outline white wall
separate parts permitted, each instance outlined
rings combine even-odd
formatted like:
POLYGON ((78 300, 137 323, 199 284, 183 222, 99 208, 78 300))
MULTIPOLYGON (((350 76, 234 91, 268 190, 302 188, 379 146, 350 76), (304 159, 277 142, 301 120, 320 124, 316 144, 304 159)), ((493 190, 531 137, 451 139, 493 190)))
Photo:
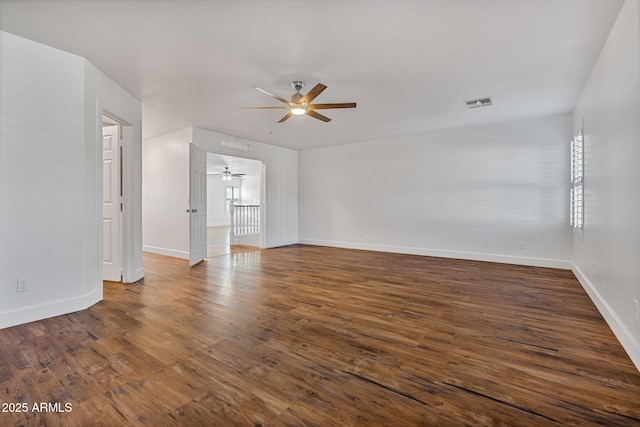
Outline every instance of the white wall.
POLYGON ((212 175, 207 175, 207 226, 210 227, 230 225, 230 216, 226 211, 226 186, 235 186, 240 187, 240 179, 236 178, 232 178, 232 180, 227 182, 222 180, 220 176, 212 175))
POLYGON ((143 194, 142 199, 143 209, 143 247, 145 251, 186 259, 189 259, 189 214, 187 210, 189 206, 189 146, 192 136, 191 128, 189 128, 144 141, 142 166, 143 194))
POLYGON ((5 32, 0 32, 0 170, 0 327, 6 327, 83 309, 102 299, 102 264, 100 256, 102 211, 100 194, 102 169, 98 147, 101 143, 99 99, 105 87, 113 92, 108 97, 115 107, 124 107, 123 116, 131 112, 139 117, 142 110, 138 101, 106 84, 106 80, 82 58, 5 32), (27 278, 30 288, 28 292, 16 293, 17 277, 27 278))
POLYGON ((574 114, 574 128, 579 130, 584 120, 585 144, 585 223, 583 233, 576 233, 573 242, 573 260, 575 273, 639 369, 640 365, 640 321, 636 319, 634 299, 640 302, 640 202, 640 76, 640 9, 638 0, 627 0, 624 5, 583 91, 574 114))
POLYGON ((83 287, 83 241, 84 167, 83 149, 84 141, 84 59, 4 32, 0 32, 0 133, 0 281, 0 326, 5 327, 53 315, 59 307, 76 305, 71 300, 79 298, 78 304, 87 306, 99 300, 102 295, 94 287, 92 295, 85 295, 83 287), (28 279, 31 291, 23 293, 16 293, 16 280, 20 276, 28 279))
POLYGON ((247 164, 246 168, 242 170, 247 174, 241 179, 241 204, 250 205, 260 205, 261 193, 260 195, 261 187, 261 179, 260 172, 261 166, 259 162, 252 162, 247 164))
POLYGON ((299 153, 299 175, 300 243, 314 244, 565 268, 569 268, 571 238, 568 226, 568 141, 571 136, 571 118, 569 114, 498 125, 442 131, 391 139, 303 151, 299 153), (488 238, 490 247, 484 244, 488 238))

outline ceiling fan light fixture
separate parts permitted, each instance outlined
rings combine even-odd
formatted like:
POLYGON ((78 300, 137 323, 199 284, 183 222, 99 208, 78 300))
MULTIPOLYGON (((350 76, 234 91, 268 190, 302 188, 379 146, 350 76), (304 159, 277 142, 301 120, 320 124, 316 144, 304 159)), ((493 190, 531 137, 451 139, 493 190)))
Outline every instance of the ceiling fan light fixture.
POLYGON ((304 106, 300 105, 295 105, 291 107, 291 113, 295 115, 302 115, 306 113, 306 109, 304 106))
POLYGON ((231 172, 228 167, 225 167, 225 169, 222 173, 222 180, 225 181, 231 181, 232 178, 231 173, 231 172))

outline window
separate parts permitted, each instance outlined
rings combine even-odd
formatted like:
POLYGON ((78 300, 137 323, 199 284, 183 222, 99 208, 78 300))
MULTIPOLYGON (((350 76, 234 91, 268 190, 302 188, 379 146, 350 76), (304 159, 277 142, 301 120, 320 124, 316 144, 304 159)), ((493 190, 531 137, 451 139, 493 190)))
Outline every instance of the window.
POLYGON ((571 177, 570 200, 570 224, 577 229, 582 229, 583 225, 584 207, 584 167, 583 156, 584 152, 583 135, 582 129, 574 138, 571 142, 571 177))
POLYGON ((230 207, 231 203, 238 204, 239 204, 240 200, 240 187, 227 186, 226 189, 226 213, 230 213, 231 211, 230 207))

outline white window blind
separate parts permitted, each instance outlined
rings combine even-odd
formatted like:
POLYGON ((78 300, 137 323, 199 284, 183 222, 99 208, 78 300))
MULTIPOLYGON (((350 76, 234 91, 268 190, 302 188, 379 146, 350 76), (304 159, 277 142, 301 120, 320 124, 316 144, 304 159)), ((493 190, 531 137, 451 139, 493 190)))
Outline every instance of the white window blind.
POLYGON ((571 177, 570 200, 570 224, 575 228, 582 230, 584 218, 584 151, 583 134, 581 130, 571 142, 571 177))

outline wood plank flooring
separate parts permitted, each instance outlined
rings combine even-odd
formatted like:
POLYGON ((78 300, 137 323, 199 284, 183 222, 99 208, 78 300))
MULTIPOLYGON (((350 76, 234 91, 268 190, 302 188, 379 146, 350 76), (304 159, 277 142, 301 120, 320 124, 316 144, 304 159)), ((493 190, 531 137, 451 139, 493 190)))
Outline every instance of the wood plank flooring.
POLYGON ((150 426, 455 426, 640 425, 640 375, 570 271, 298 245, 276 249, 245 252, 211 258, 189 270, 186 261, 145 253, 145 280, 132 286, 105 282, 104 301, 84 311, 0 330, 0 403, 27 403, 28 412, 0 412, 0 425, 103 426, 145 425, 150 426), (48 411, 32 411, 33 404, 51 403, 48 411))

